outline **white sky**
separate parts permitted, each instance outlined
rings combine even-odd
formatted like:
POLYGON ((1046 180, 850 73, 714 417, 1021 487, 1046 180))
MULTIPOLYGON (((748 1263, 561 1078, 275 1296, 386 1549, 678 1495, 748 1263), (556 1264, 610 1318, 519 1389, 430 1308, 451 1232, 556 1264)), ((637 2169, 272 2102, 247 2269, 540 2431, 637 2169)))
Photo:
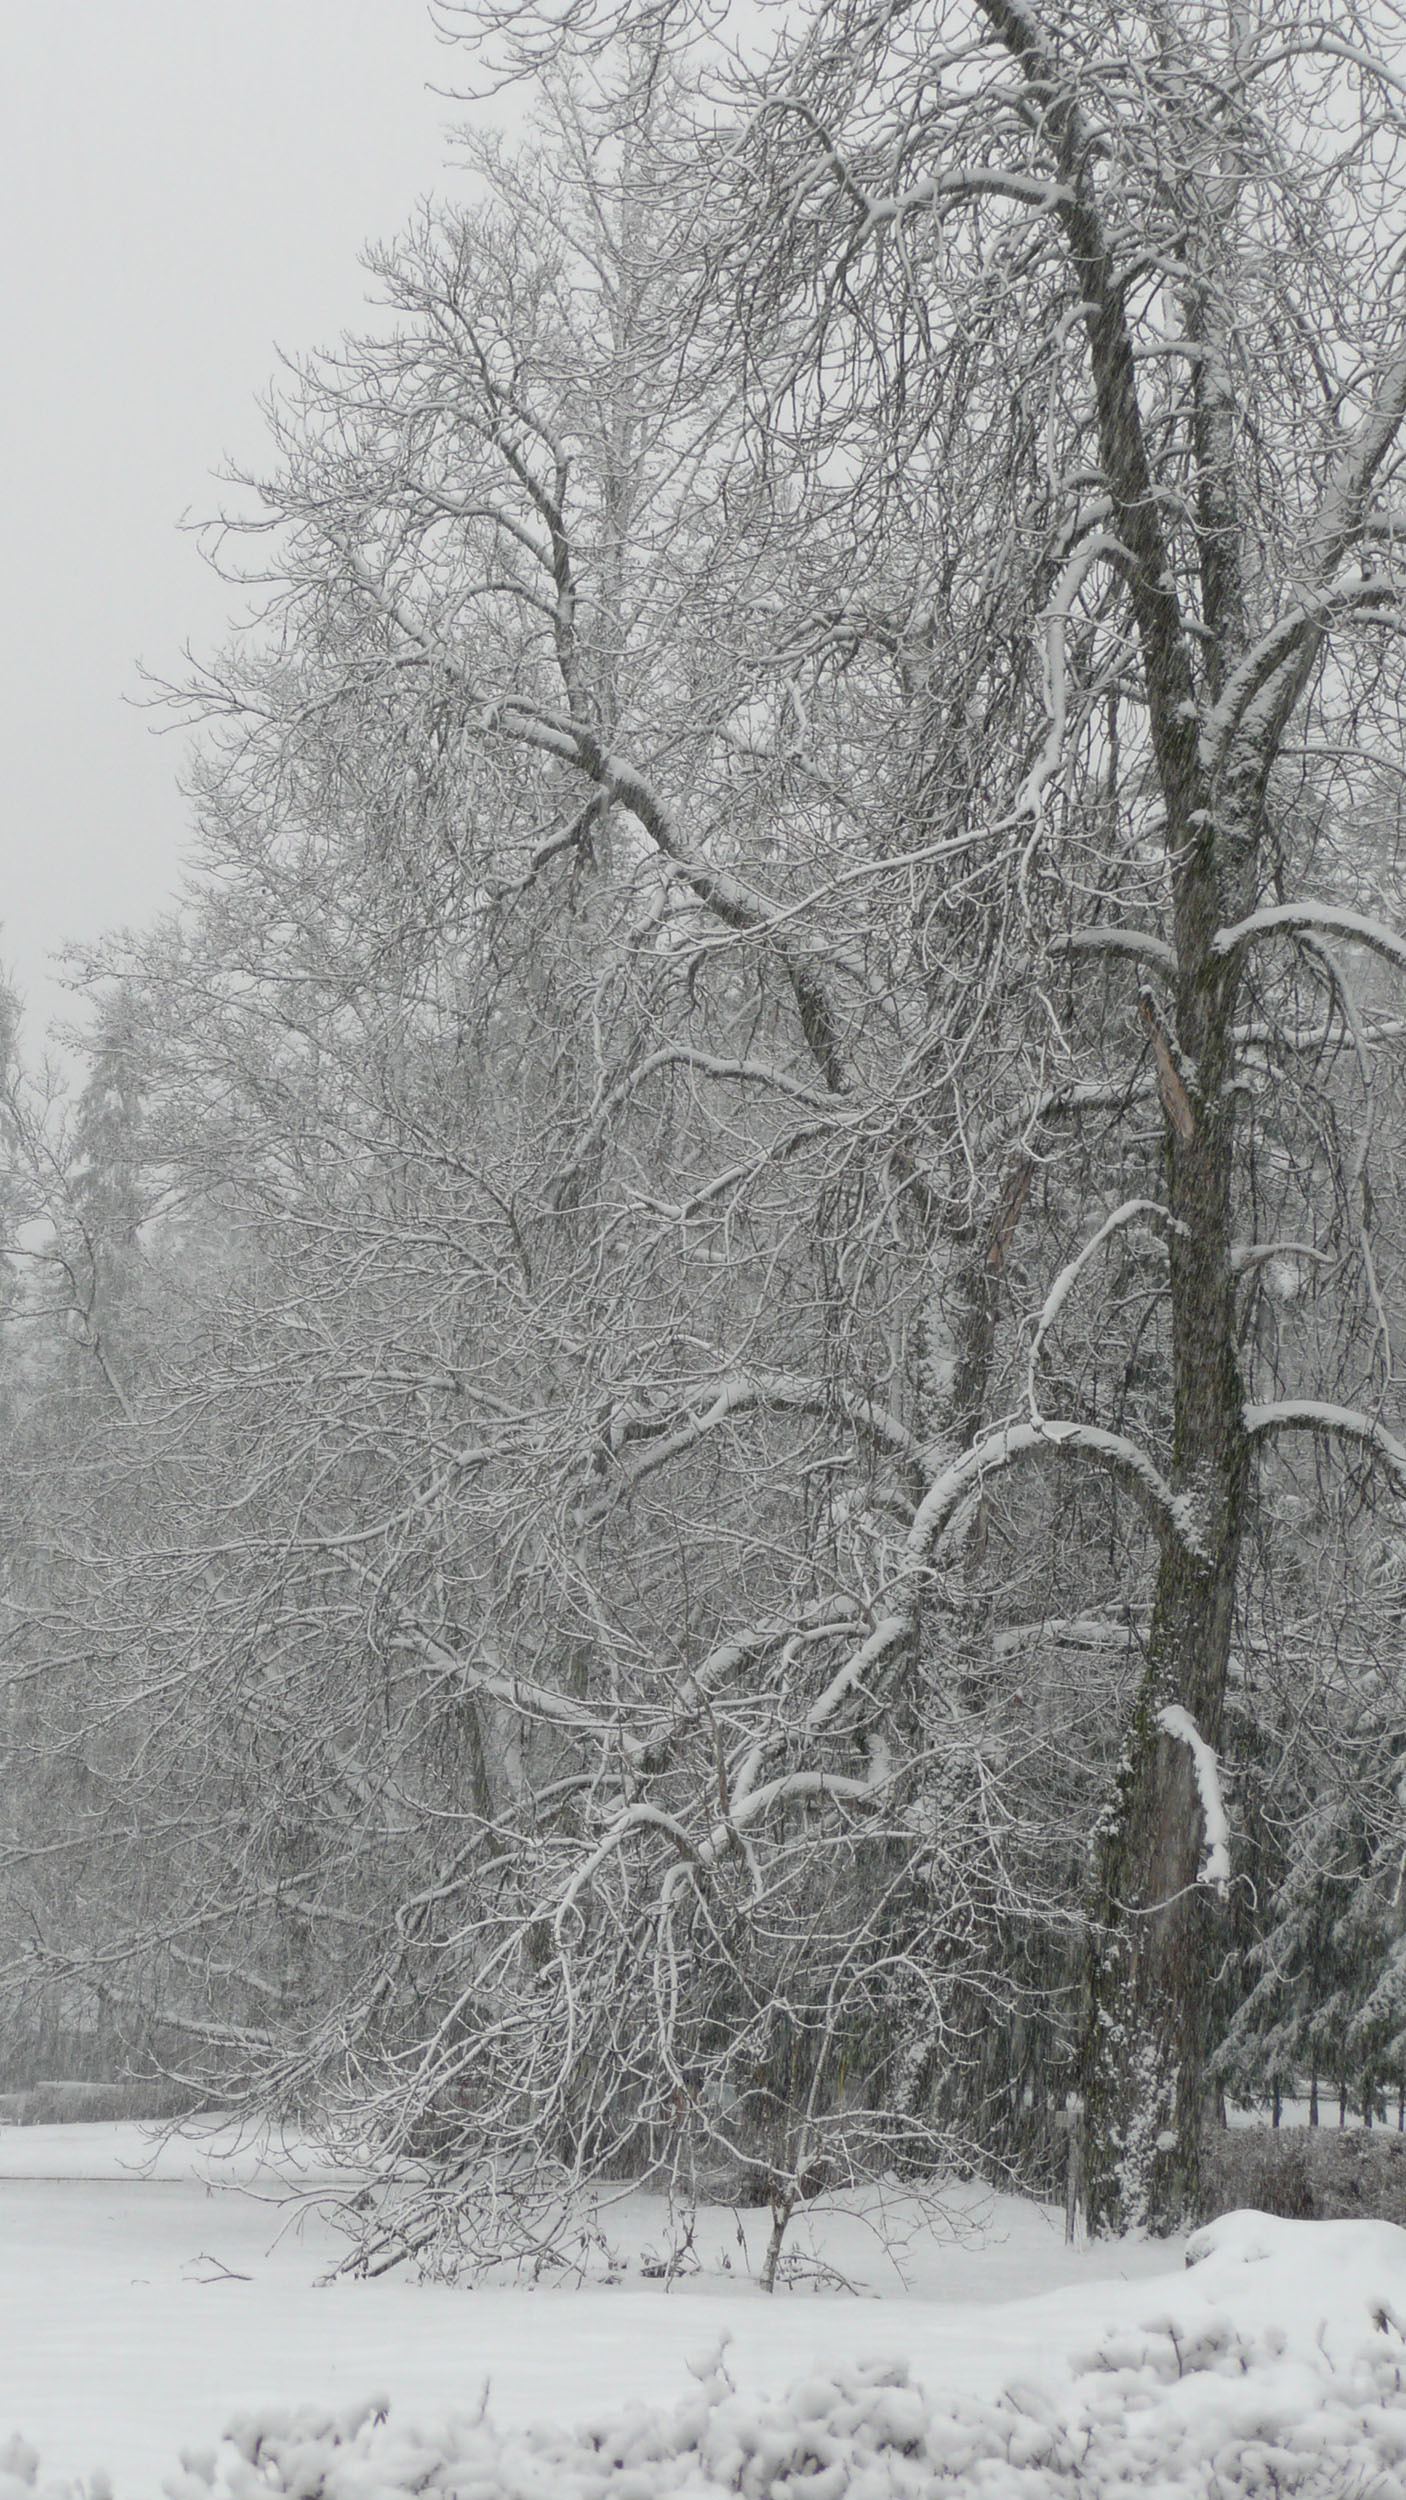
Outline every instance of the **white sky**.
POLYGON ((29 1000, 28 1049, 51 1013, 70 1011, 45 969, 50 950, 155 912, 178 877, 184 830, 177 738, 152 735, 152 716, 123 702, 139 692, 137 663, 179 675, 181 645, 215 646, 238 598, 207 571, 180 517, 209 514, 219 497, 210 475, 228 458, 256 460, 262 441, 255 399, 274 373, 277 346, 304 350, 359 322, 368 287, 356 259, 365 240, 395 232, 424 192, 452 187, 452 104, 428 87, 467 84, 469 61, 437 40, 421 0, 0 0, 0 229, 6 237, 0 411, 5 573, 0 612, 0 956, 29 1000))

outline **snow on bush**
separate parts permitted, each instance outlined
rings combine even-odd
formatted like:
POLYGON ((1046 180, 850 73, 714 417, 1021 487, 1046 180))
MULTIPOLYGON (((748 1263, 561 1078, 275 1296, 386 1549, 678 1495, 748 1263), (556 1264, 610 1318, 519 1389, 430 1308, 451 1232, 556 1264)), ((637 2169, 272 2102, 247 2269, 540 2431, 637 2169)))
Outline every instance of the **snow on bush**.
MULTIPOLYGON (((0 2500, 72 2500, 72 2485, 41 2480, 39 2455, 16 2434, 7 2440, 0 2440, 0 2500)), ((110 2484, 105 2474, 93 2474, 82 2487, 89 2500, 110 2500, 110 2484)))
POLYGON ((1252 2339, 1219 2322, 1190 2335, 1170 2323, 1110 2338, 1077 2366, 1072 2390, 1012 2389, 995 2402, 934 2408, 901 2367, 862 2366, 805 2381, 780 2402, 740 2396, 718 2361, 702 2367, 696 2392, 672 2409, 636 2407, 580 2431, 500 2432, 487 2417, 459 2422, 433 2440, 398 2428, 376 2407, 350 2418, 260 2416, 237 2425, 217 2456, 191 2458, 165 2488, 173 2500, 529 2500, 707 2500, 724 2493, 750 2500, 917 2500, 945 2487, 972 2500, 1106 2500, 1135 2491, 1230 2500, 1232 2494, 1388 2496, 1406 2481, 1406 2345, 1394 2330, 1380 2331, 1343 2366, 1286 2359, 1280 2338, 1252 2339))
MULTIPOLYGON (((1235 2500, 1272 2493, 1279 2500, 1386 2500, 1406 2487, 1406 2343, 1389 2325, 1336 2367, 1325 2355, 1286 2357, 1282 2336, 1251 2337, 1220 2320, 1191 2332, 1171 2321, 1108 2338, 1077 2364, 1072 2389, 1009 2389, 998 2401, 934 2408, 901 2367, 863 2366, 805 2381, 780 2402, 739 2396, 718 2359, 699 2367, 697 2391, 671 2409, 635 2407, 581 2430, 500 2431, 483 2412, 431 2437, 398 2427, 378 2404, 345 2415, 263 2413, 234 2424, 218 2451, 187 2453, 164 2487, 171 2500, 608 2500, 693 2500, 917 2500, 945 2489, 973 2500, 1115 2500, 1135 2491, 1174 2500, 1235 2500)), ((61 2487, 42 2485, 34 2455, 17 2442, 0 2452, 0 2500, 73 2500, 61 2487)))
MULTIPOLYGON (((581 2429, 501 2427, 486 2409, 431 2432, 402 2427, 379 2401, 349 2413, 259 2411, 235 2423, 216 2447, 185 2453, 164 2487, 169 2500, 722 2500, 988 2500, 1266 2500, 1397 2500, 1406 2489, 1406 2234, 1385 2223, 1311 2224, 1239 2212, 1207 2226, 1188 2243, 1189 2275, 1166 2280, 1167 2310, 1106 2331, 1064 2366, 1041 2347, 1042 2378, 990 2399, 931 2400, 900 2365, 870 2364, 816 2373, 778 2400, 739 2391, 727 2373, 724 2348, 694 2365, 694 2389, 674 2405, 618 2405, 581 2429)), ((36 2454, 17 2439, 0 2449, 0 2500, 78 2500, 72 2487, 42 2483, 36 2454)), ((570 2336, 569 2304, 551 2305, 554 2327, 570 2336)), ((88 2500, 110 2500, 105 2479, 86 2485, 88 2500)))

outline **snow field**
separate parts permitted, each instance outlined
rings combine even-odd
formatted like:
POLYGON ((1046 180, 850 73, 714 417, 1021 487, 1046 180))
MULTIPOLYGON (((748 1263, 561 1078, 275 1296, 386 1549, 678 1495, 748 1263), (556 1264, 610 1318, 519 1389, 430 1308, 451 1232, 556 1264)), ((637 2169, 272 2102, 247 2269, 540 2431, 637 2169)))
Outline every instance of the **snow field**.
POLYGON ((352 2500, 709 2500, 902 2500, 945 2489, 981 2500, 1105 2500, 1132 2492, 1172 2500, 1277 2494, 1296 2500, 1399 2500, 1406 2487, 1406 2233, 1384 2224, 1303 2224, 1232 2215, 1192 2239, 1183 2270, 1167 2246, 1072 2251, 1040 2208, 954 2191, 958 2241, 909 2230, 904 2291, 864 2212, 809 2215, 797 2251, 830 2272, 768 2302, 721 2262, 767 2219, 714 2209, 698 2222, 699 2273, 670 2286, 647 2278, 666 2218, 659 2200, 626 2196, 604 2225, 620 2281, 546 2290, 318 2281, 340 2247, 324 2219, 289 2231, 258 2148, 168 2143, 144 2180, 139 2130, 113 2127, 0 2134, 0 2500, 56 2500, 81 2480, 96 2494, 110 2472, 119 2500, 352 2500), (870 2297, 804 2289, 861 2269, 870 2297))

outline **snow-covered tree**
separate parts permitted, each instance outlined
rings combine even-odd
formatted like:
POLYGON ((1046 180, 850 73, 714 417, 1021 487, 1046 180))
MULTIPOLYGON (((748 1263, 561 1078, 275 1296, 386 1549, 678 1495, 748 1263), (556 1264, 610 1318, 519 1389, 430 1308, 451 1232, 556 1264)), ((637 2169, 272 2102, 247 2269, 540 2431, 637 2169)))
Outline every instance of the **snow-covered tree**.
POLYGON ((166 1705, 144 1760, 168 1797, 159 1916, 130 1888, 107 1965, 255 2089, 337 2105, 434 2169, 372 2261, 436 2236, 550 2230, 531 2201, 625 2164, 749 2163, 777 2206, 845 2165, 932 2164, 958 2135, 1008 2149, 1078 2079, 1090 2224, 1173 2226, 1195 2198, 1215 1969, 1227 1950, 1226 1741, 1274 1653, 1305 1472, 1361 1470, 1379 1507, 1406 1483, 1387 1362, 1395 1281, 1372 1233, 1370 1131, 1400 1019, 1363 967, 1406 963, 1379 857, 1395 824, 1402 359, 1396 301, 1398 89, 1381 39, 1207 7, 839 0, 788 17, 776 52, 666 73, 647 30, 569 8, 550 30, 550 153, 487 149, 476 208, 430 212, 375 267, 393 319, 300 368, 274 409, 269 473, 243 484, 224 545, 255 549, 267 603, 257 631, 189 691, 211 734, 196 796, 209 879, 185 916, 105 957, 150 1167, 219 1245, 137 1393, 145 1504, 92 1560, 91 1621, 166 1705))

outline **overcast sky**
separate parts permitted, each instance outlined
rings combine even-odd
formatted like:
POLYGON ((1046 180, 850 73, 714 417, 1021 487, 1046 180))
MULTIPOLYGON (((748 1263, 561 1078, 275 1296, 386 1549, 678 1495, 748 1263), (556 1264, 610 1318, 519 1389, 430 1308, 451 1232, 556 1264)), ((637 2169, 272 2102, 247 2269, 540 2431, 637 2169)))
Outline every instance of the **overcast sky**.
POLYGON ((151 916, 178 878, 184 831, 177 743, 125 700, 139 693, 137 663, 177 674, 182 643, 205 649, 219 641, 234 596, 206 571, 180 517, 209 513, 218 496, 211 476, 226 457, 255 459, 261 439, 255 399, 274 371, 277 346, 303 350, 359 322, 368 289, 356 259, 365 240, 395 232, 423 193, 452 187, 451 105, 429 88, 465 82, 466 59, 437 41, 423 0, 114 0, 0 0, 5 72, 0 92, 0 197, 6 241, 0 430, 6 510, 3 622, 4 790, 0 810, 0 955, 29 999, 29 1043, 62 1000, 44 970, 49 950, 151 916))

